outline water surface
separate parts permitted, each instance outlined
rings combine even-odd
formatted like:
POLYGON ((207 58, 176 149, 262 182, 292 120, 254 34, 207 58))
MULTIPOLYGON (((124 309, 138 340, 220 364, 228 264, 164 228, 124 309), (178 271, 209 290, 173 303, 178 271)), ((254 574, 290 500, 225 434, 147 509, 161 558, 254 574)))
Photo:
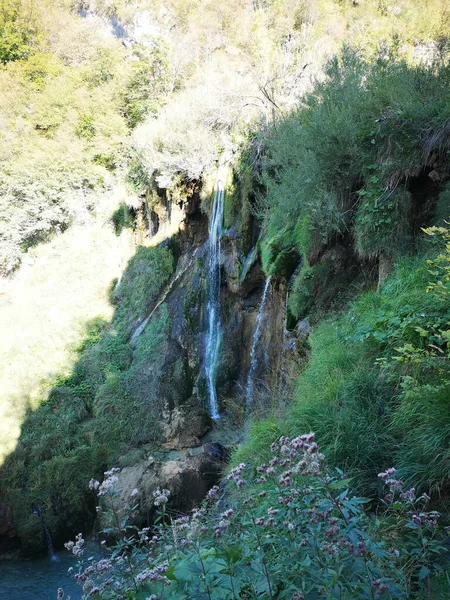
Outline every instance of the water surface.
MULTIPOLYGON (((56 552, 57 561, 46 557, 32 560, 24 560, 0 561, 0 600, 56 600, 58 588, 63 588, 65 593, 64 600, 70 596, 71 600, 80 600, 82 595, 81 588, 68 572, 69 567, 75 567, 77 563, 76 557, 67 551, 56 552)), ((100 557, 99 547, 95 544, 89 543, 85 551, 86 557, 91 556, 100 557)))

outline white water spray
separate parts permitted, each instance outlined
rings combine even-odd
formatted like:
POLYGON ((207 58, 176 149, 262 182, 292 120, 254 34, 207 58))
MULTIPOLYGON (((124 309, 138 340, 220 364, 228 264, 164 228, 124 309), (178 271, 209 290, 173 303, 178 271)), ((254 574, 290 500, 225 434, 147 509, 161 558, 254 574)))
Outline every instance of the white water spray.
POLYGON ((254 391, 254 377, 258 363, 257 354, 257 350, 261 335, 261 328, 264 315, 264 312, 270 286, 271 277, 269 276, 266 280, 257 316, 255 329, 254 331, 250 355, 250 365, 247 382, 246 393, 246 411, 249 412, 253 401, 254 391))
POLYGON ((218 360, 221 337, 221 322, 220 289, 221 282, 220 271, 221 239, 223 227, 224 199, 224 184, 227 168, 227 162, 223 162, 219 168, 216 187, 213 199, 213 205, 210 219, 209 236, 209 296, 207 305, 208 327, 205 348, 205 367, 210 411, 210 415, 213 420, 220 419, 215 381, 216 377, 216 369, 218 360))
POLYGON ((37 515, 41 520, 43 527, 46 539, 48 550, 49 558, 53 561, 57 562, 59 559, 56 554, 54 549, 52 537, 42 514, 38 508, 33 508, 33 514, 37 515))

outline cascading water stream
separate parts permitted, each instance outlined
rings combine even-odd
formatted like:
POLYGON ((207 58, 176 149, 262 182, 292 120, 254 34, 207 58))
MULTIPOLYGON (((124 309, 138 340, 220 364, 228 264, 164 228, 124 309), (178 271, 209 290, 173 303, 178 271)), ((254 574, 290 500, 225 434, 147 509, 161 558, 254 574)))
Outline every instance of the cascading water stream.
POLYGON ((246 393, 246 412, 249 412, 253 401, 254 391, 254 377, 258 363, 257 350, 261 335, 261 328, 263 320, 265 307, 267 301, 271 278, 270 275, 266 280, 257 316, 255 328, 252 341, 250 356, 250 365, 247 382, 246 393))
POLYGON ((47 545, 49 557, 52 561, 57 561, 59 560, 55 552, 50 532, 46 524, 43 516, 39 509, 35 508, 33 511, 33 513, 40 517, 43 527, 46 538, 47 545))
POLYGON ((210 219, 209 234, 209 295, 207 307, 208 328, 205 347, 205 366, 210 414, 213 420, 220 419, 215 381, 216 377, 216 369, 218 360, 221 337, 221 318, 220 295, 221 278, 220 272, 221 239, 223 224, 224 202, 224 183, 227 167, 227 162, 223 161, 219 168, 216 187, 213 199, 213 205, 210 219))

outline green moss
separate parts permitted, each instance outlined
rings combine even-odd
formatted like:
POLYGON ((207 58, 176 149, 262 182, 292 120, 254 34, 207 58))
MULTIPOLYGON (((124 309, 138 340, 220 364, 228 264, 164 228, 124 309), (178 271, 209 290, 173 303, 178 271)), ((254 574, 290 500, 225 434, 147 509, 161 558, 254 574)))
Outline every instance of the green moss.
POLYGON ((126 204, 122 203, 116 211, 112 214, 112 220, 114 227, 116 235, 119 236, 122 232, 124 228, 133 228, 135 225, 135 217, 130 211, 126 204))
POLYGON ((117 307, 113 323, 122 331, 129 331, 138 319, 142 319, 173 272, 174 266, 173 254, 168 247, 147 248, 140 247, 129 263, 127 270, 117 291, 116 296, 117 307))
POLYGON ((240 211, 240 204, 239 191, 234 180, 233 173, 230 169, 227 175, 227 179, 225 188, 224 205, 224 225, 225 229, 229 229, 235 225, 238 219, 240 211))
POLYGON ((315 273, 317 269, 304 265, 293 281, 292 288, 289 294, 288 303, 288 308, 290 312, 297 320, 305 317, 310 311, 314 303, 314 297, 315 273))

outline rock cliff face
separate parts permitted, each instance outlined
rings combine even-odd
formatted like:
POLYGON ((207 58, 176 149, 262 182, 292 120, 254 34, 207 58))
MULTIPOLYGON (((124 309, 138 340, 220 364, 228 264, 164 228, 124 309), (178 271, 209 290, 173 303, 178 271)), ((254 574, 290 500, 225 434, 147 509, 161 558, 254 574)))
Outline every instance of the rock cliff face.
MULTIPOLYGON (((172 448, 186 448, 197 445, 212 423, 208 415, 207 391, 204 359, 207 324, 206 303, 208 284, 208 246, 207 217, 187 201, 184 210, 183 226, 177 237, 179 255, 176 272, 161 296, 170 316, 170 329, 165 346, 163 363, 160 369, 161 420, 165 446, 172 448)), ((220 300, 222 333, 216 379, 216 388, 221 412, 228 413, 231 404, 237 417, 240 412, 241 426, 245 407, 245 391, 250 365, 250 351, 265 282, 265 277, 257 257, 244 273, 245 257, 241 251, 237 232, 232 229, 223 233, 220 262, 221 276, 220 300)), ((275 386, 285 339, 285 308, 286 284, 275 279, 269 289, 262 322, 261 333, 256 353, 255 379, 271 390, 275 386)), ((145 377, 155 377, 155 369, 147 364, 142 373, 142 381, 145 388, 145 377)), ((133 344, 139 344, 139 335, 144 334, 146 328, 141 325, 133 336, 133 344)), ((167 226, 160 220, 161 227, 167 226)))
MULTIPOLYGON (((121 454, 108 459, 104 467, 120 466, 120 500, 126 503, 132 490, 138 489, 140 505, 138 521, 142 525, 150 523, 153 515, 153 491, 158 487, 170 489, 171 493, 169 507, 178 511, 188 511, 201 501, 208 489, 219 480, 228 451, 242 436, 244 421, 252 411, 264 411, 279 388, 281 359, 286 351, 286 280, 273 278, 267 286, 256 248, 257 235, 243 235, 238 216, 231 227, 222 231, 219 261, 220 279, 219 300, 221 321, 218 360, 214 371, 220 420, 213 420, 210 413, 205 357, 208 326, 208 292, 210 280, 208 217, 208 197, 204 198, 201 210, 200 184, 192 183, 175 197, 160 191, 146 195, 135 215, 134 237, 138 245, 151 246, 167 245, 175 259, 175 270, 146 312, 127 325, 129 332, 128 343, 122 350, 125 370, 113 375, 104 394, 116 393, 119 402, 133 402, 150 414, 133 439, 123 440, 121 454), (252 346, 252 400, 247 398, 252 346), (257 318, 261 321, 258 339, 254 341, 257 318), (262 311, 261 302, 265 286, 267 293, 262 311), (248 253, 248 239, 256 242, 248 253)), ((36 499, 16 486, 17 498, 21 498, 20 514, 0 506, 0 552, 5 552, 19 541, 29 554, 36 553, 45 542, 40 522, 31 518, 36 499), (24 529, 22 521, 27 519, 32 524, 24 529), (26 539, 33 531, 33 541, 26 539)), ((51 498, 45 510, 46 522, 57 544, 69 539, 73 532, 68 530, 69 517, 62 518, 65 507, 54 511, 51 498)), ((82 510, 91 514, 95 501, 86 489, 82 510)), ((123 272, 126 285, 133 285, 129 273, 123 272)), ((79 518, 79 514, 72 514, 70 528, 79 518)), ((120 421, 120 411, 107 417, 120 421)))
MULTIPOLYGON (((176 204, 177 230, 171 241, 178 256, 175 273, 148 315, 138 323, 130 341, 135 348, 162 304, 168 312, 170 325, 163 348, 163 355, 142 364, 139 378, 142 395, 156 380, 159 403, 158 422, 161 432, 160 453, 156 456, 149 450, 140 461, 122 470, 120 477, 121 501, 125 504, 132 489, 139 491, 140 505, 138 521, 142 524, 151 522, 153 491, 158 487, 170 489, 171 493, 169 507, 181 511, 189 510, 204 497, 207 490, 218 481, 230 445, 238 440, 248 411, 246 392, 250 367, 250 352, 266 279, 255 248, 245 257, 237 226, 223 232, 221 244, 220 271, 221 336, 219 358, 216 371, 216 387, 221 421, 215 422, 210 418, 205 367, 205 348, 207 327, 208 267, 208 217, 200 211, 199 194, 195 191, 176 204)), ((279 374, 281 360, 287 348, 286 315, 286 282, 274 280, 269 288, 262 318, 260 335, 255 354, 253 410, 263 411, 271 401, 271 394, 280 384, 279 374)), ((151 244, 172 227, 169 222, 175 212, 173 203, 169 212, 167 198, 163 197, 162 202, 151 210, 158 218, 146 218, 147 228, 140 233, 151 244)), ((291 343, 289 352, 295 351, 295 343, 291 343)))

